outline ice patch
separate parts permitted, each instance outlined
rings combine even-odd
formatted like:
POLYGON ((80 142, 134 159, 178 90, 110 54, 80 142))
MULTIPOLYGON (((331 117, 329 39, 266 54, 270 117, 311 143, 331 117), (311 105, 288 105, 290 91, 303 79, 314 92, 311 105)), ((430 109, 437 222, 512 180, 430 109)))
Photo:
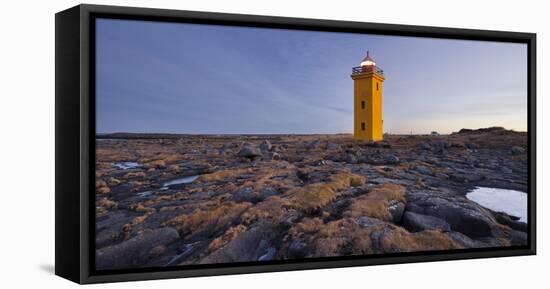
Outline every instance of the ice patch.
POLYGON ((145 191, 143 192, 139 192, 135 194, 140 197, 145 197, 149 196, 154 192, 150 191, 145 191))
POLYGON ((528 205, 526 193, 514 190, 480 187, 478 187, 466 195, 466 197, 482 206, 497 212, 503 212, 509 215, 514 216, 519 218, 519 221, 527 223, 527 203, 528 205))
POLYGON ((136 168, 140 167, 139 163, 135 162, 116 162, 112 164, 115 167, 119 169, 125 170, 130 169, 136 168))
POLYGON ((192 176, 188 176, 181 178, 175 179, 167 182, 163 184, 162 190, 166 190, 169 186, 181 184, 191 183, 199 177, 199 175, 194 175, 192 176))

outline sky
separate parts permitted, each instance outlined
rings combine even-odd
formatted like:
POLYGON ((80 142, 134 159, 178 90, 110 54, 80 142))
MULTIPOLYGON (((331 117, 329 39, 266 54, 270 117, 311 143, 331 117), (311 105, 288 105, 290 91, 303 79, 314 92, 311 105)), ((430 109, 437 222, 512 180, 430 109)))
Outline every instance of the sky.
POLYGON ((350 77, 352 67, 358 66, 368 50, 384 73, 386 79, 383 85, 383 110, 384 132, 396 134, 450 133, 461 129, 499 126, 520 131, 527 131, 527 46, 523 44, 496 42, 307 31, 125 20, 96 19, 96 129, 98 133, 125 132, 211 134, 270 134, 353 133, 353 81, 350 77))

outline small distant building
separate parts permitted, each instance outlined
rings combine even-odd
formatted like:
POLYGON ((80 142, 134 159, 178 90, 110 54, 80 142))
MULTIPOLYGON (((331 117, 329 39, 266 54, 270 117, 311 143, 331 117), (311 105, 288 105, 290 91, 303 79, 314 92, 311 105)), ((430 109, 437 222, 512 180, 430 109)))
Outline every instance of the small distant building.
POLYGON ((383 139, 382 99, 382 85, 385 80, 383 70, 376 66, 376 63, 367 50, 367 54, 358 67, 353 67, 351 77, 354 81, 354 139, 359 140, 379 141, 383 139))

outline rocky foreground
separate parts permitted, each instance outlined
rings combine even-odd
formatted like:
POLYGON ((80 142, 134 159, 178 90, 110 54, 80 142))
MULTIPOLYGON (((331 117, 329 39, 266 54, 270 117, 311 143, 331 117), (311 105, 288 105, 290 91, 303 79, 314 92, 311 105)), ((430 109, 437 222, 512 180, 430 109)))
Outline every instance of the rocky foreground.
POLYGON ((97 141, 96 198, 96 266, 98 270, 126 268, 176 266, 180 265, 274 260, 318 257, 527 245, 527 226, 515 217, 486 209, 466 198, 465 194, 476 186, 511 189, 527 192, 527 134, 497 128, 465 130, 447 136, 388 136, 380 143, 356 142, 348 134, 336 135, 214 136, 117 134, 100 136, 97 141))

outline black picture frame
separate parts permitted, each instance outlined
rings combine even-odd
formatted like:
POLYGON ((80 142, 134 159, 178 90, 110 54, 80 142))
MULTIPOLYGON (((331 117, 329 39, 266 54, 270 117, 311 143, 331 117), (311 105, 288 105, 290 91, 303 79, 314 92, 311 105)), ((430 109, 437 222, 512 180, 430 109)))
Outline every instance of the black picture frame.
POLYGON ((57 13, 55 17, 55 130, 56 179, 55 208, 55 274, 78 283, 94 283, 216 275, 374 265, 496 257, 531 255, 536 254, 536 33, 525 33, 433 27, 293 18, 140 8, 83 4, 57 13), (485 40, 528 44, 528 166, 529 170, 528 185, 528 246, 516 247, 406 253, 362 256, 276 261, 257 263, 220 264, 148 269, 137 269, 108 272, 96 272, 94 266, 95 168, 95 69, 95 38, 94 21, 97 17, 109 18, 194 23, 323 31, 473 40, 485 40))

